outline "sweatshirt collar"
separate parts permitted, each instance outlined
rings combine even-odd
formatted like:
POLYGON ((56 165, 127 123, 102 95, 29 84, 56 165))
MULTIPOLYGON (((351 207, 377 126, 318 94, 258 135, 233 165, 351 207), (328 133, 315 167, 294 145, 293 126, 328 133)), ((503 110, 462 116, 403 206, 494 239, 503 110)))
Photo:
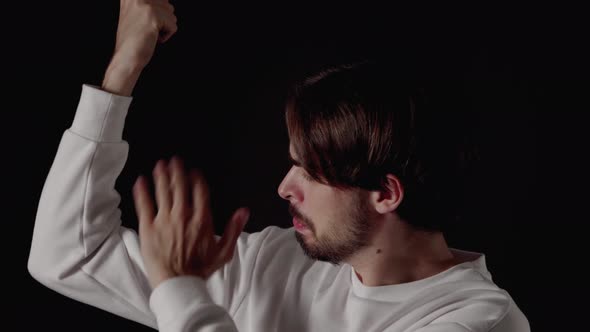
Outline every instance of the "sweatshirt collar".
POLYGON ((456 265, 436 274, 426 278, 410 282, 399 284, 369 287, 363 284, 358 278, 352 266, 348 265, 350 271, 352 291, 356 296, 369 299, 391 302, 400 302, 423 290, 424 289, 439 284, 456 281, 470 281, 468 280, 480 281, 484 279, 491 281, 491 275, 487 269, 484 253, 461 250, 453 248, 449 248, 454 255, 467 261, 456 265))

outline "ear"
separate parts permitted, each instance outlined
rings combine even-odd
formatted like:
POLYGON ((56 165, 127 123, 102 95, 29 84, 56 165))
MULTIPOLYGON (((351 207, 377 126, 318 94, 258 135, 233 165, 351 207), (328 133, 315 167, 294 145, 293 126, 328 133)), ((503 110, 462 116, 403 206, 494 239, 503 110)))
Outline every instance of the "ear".
POLYGON ((400 180, 395 176, 391 174, 387 174, 385 182, 382 190, 376 191, 372 191, 370 195, 370 199, 372 204, 377 212, 381 214, 385 214, 394 211, 398 207, 402 200, 404 195, 403 187, 400 180))

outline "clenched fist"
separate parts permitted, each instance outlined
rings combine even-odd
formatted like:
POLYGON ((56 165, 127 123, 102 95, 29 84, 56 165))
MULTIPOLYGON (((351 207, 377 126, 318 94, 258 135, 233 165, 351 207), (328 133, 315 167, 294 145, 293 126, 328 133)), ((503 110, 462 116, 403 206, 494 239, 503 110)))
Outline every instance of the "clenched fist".
POLYGON ((104 78, 102 85, 103 90, 123 96, 130 96, 141 73, 153 56, 157 42, 166 42, 177 30, 176 19, 173 6, 166 0, 121 0, 115 49, 104 78))
POLYGON ((177 19, 174 13, 174 7, 166 0, 120 0, 120 10, 114 55, 119 61, 129 61, 140 68, 144 68, 152 58, 157 42, 166 42, 177 30, 177 19))
POLYGON ((134 185, 133 193, 139 224, 140 246, 150 284, 155 289, 163 280, 182 275, 193 275, 206 279, 214 272, 232 259, 237 239, 249 217, 247 208, 240 208, 232 216, 220 240, 215 237, 209 202, 209 192, 204 177, 198 172, 193 170, 187 178, 181 159, 173 157, 169 165, 161 159, 157 164, 153 172, 157 210, 154 206, 145 177, 139 177, 134 185))

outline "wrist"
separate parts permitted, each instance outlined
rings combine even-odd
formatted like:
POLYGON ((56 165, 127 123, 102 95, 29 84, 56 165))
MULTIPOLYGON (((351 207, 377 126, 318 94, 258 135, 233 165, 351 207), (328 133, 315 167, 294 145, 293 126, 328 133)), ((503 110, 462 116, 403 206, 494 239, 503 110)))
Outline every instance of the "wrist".
POLYGON ((152 288, 153 289, 157 288, 159 284, 167 280, 178 276, 179 275, 170 271, 162 270, 154 272, 152 275, 150 275, 149 281, 152 288))

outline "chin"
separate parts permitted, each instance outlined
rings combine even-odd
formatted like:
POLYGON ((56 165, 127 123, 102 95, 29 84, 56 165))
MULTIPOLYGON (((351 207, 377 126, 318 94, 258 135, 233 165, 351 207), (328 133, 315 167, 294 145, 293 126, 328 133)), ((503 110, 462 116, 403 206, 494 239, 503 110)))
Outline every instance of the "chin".
POLYGON ((319 261, 330 263, 334 265, 340 265, 342 259, 337 254, 335 255, 329 251, 321 250, 318 246, 313 233, 309 233, 303 234, 299 232, 295 232, 295 236, 297 241, 301 247, 307 257, 314 260, 319 261), (309 236, 313 238, 312 242, 313 244, 308 243, 310 242, 309 236))

